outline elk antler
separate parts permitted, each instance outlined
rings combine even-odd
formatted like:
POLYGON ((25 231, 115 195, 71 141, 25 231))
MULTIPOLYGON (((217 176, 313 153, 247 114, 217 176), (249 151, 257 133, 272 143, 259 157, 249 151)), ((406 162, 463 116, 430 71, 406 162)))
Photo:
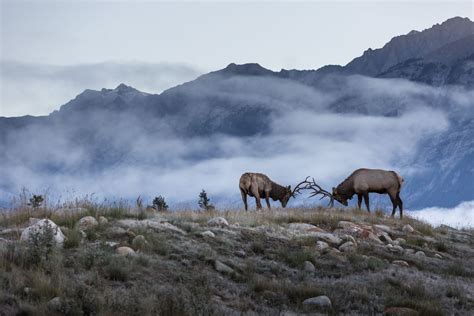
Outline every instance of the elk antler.
POLYGON ((311 177, 309 175, 305 180, 296 185, 292 193, 292 197, 296 197, 296 194, 299 194, 301 191, 302 190, 308 189, 308 186, 312 184, 307 180, 311 177), (301 185, 305 184, 304 185, 304 186, 301 185))
POLYGON ((320 200, 324 198, 325 197, 329 197, 330 199, 328 206, 332 207, 334 203, 334 198, 332 194, 327 191, 323 189, 315 182, 314 178, 312 178, 312 182, 307 181, 308 184, 305 187, 305 189, 309 189, 313 191, 309 197, 317 196, 318 195, 322 195, 320 199, 320 200))

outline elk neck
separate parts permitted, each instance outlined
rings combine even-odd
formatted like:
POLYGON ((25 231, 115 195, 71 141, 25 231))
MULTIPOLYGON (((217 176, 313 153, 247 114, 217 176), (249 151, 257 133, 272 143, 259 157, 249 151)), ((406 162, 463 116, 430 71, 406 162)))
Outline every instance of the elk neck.
POLYGON ((345 179, 342 183, 338 185, 337 190, 339 194, 343 195, 348 198, 351 198, 355 193, 354 187, 353 185, 353 181, 352 177, 348 177, 350 178, 345 179))
POLYGON ((272 187, 271 191, 270 196, 274 201, 282 199, 285 195, 287 191, 286 187, 284 187, 272 181, 271 183, 272 187))

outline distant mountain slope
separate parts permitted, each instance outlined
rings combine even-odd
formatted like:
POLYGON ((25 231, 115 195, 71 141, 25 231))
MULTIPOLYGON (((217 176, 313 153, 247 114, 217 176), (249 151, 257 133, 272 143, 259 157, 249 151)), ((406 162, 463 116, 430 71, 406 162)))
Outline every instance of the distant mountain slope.
POLYGON ((386 71, 393 66, 410 59, 422 58, 450 43, 474 34, 474 23, 467 18, 455 17, 421 32, 413 31, 405 35, 395 37, 382 48, 373 50, 369 49, 361 56, 348 63, 343 69, 349 73, 354 73, 371 76, 375 76, 386 71))

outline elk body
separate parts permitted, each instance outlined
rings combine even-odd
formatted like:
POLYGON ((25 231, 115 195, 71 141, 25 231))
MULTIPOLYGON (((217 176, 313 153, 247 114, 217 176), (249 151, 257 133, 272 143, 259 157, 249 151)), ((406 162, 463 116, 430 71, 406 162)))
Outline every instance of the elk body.
POLYGON ((260 198, 265 198, 268 209, 271 209, 269 198, 275 201, 280 201, 283 208, 286 207, 289 200, 293 195, 293 191, 291 190, 291 186, 282 186, 272 181, 269 177, 264 174, 258 173, 245 173, 240 176, 239 187, 246 210, 248 209, 247 196, 255 197, 256 201, 257 209, 262 209, 260 198))
POLYGON ((352 198, 355 193, 358 197, 358 208, 361 209, 362 198, 364 198, 368 212, 370 212, 369 201, 369 193, 388 194, 393 205, 392 216, 394 216, 398 205, 400 212, 400 219, 403 215, 403 203, 400 197, 400 192, 404 179, 399 174, 394 171, 389 171, 377 169, 358 169, 334 189, 334 186, 332 194, 334 199, 346 206, 348 205, 347 200, 352 198))

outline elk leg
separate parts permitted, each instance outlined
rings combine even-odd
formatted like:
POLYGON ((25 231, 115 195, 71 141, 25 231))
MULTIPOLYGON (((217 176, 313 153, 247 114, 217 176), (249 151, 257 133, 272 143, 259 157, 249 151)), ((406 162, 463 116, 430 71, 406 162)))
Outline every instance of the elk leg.
POLYGON ((397 199, 398 205, 400 212, 400 219, 404 218, 403 217, 403 202, 400 197, 400 192, 398 192, 396 197, 397 199))
POLYGON ((363 195, 362 194, 358 194, 358 209, 361 209, 362 199, 363 195))
POLYGON ((391 217, 394 217, 398 203, 398 201, 397 197, 392 195, 393 194, 389 194, 389 196, 393 206, 391 217))
POLYGON ((251 190, 253 195, 255 198, 256 202, 256 206, 257 210, 262 209, 262 206, 260 200, 260 195, 258 189, 255 189, 259 187, 256 185, 252 185, 252 186, 251 190))
POLYGON ((270 211, 271 208, 269 199, 270 195, 270 192, 266 191, 265 194, 265 198, 267 206, 270 211))
POLYGON ((369 193, 365 193, 364 196, 364 200, 368 211, 370 214, 369 199, 369 193))
POLYGON ((244 190, 241 189, 240 191, 241 191, 242 200, 243 200, 246 212, 248 209, 247 199, 247 195, 244 191, 244 190))

